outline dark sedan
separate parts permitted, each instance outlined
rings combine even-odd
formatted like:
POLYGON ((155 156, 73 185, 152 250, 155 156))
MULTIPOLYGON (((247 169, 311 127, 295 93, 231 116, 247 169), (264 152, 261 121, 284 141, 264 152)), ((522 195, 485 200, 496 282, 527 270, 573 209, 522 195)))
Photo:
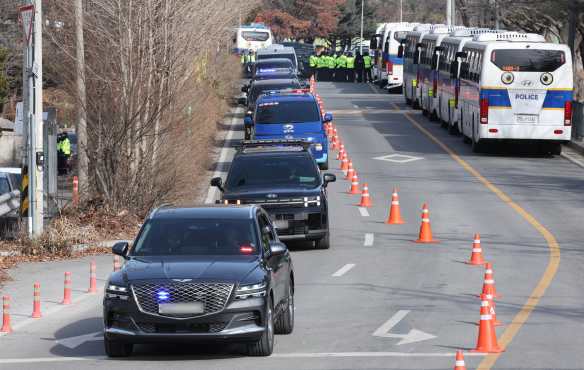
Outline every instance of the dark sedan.
POLYGON ((272 353, 275 333, 287 334, 292 332, 294 323, 294 276, 291 257, 285 245, 281 243, 267 213, 259 206, 211 206, 190 208, 165 207, 154 211, 145 222, 132 248, 126 243, 117 243, 112 251, 127 260, 120 271, 112 273, 107 283, 104 301, 104 339, 106 352, 111 358, 131 355, 134 344, 181 341, 240 341, 246 343, 249 356, 267 356, 272 353))

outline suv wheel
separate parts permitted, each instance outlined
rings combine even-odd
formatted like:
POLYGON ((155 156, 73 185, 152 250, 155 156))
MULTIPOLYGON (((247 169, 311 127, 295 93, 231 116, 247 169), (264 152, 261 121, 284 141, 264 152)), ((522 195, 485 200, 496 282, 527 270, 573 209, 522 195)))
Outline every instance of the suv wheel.
POLYGON ((318 249, 329 249, 330 247, 330 233, 327 233, 324 237, 319 240, 318 240, 315 242, 317 250, 318 249))
POLYGON ((261 337, 257 342, 249 344, 247 348, 248 355, 253 356, 269 356, 273 353, 274 337, 273 301, 270 296, 268 303, 268 306, 266 314, 266 326, 264 332, 261 337))
POLYGON ((280 334, 288 334, 292 333, 294 326, 294 293, 292 285, 290 281, 288 289, 288 295, 285 308, 278 317, 275 323, 275 333, 280 334))
POLYGON ((108 357, 127 357, 131 355, 133 351, 133 344, 114 341, 104 337, 104 341, 105 351, 108 357))

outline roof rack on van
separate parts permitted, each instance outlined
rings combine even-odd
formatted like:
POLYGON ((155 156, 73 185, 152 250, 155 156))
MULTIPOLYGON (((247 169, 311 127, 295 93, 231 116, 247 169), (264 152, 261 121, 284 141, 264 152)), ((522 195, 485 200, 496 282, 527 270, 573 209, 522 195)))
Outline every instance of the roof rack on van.
POLYGON ((495 33, 485 33, 477 35, 473 39, 473 41, 485 42, 494 41, 499 41, 522 42, 546 42, 545 37, 541 35, 532 33, 506 32, 499 32, 495 33))

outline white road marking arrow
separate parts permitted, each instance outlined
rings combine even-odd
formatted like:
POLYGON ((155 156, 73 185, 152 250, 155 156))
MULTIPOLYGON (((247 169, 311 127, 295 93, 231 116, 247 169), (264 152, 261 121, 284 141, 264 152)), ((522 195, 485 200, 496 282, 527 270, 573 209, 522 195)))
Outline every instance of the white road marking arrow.
POLYGON ((416 329, 412 329, 406 334, 396 334, 390 333, 390 330, 402 320, 410 311, 408 310, 400 310, 374 332, 373 336, 388 338, 395 338, 402 339, 396 344, 399 345, 408 344, 427 340, 431 339, 436 338, 436 336, 426 333, 416 329))
POLYGON ((102 338, 103 332, 97 332, 93 333, 87 334, 77 336, 59 339, 56 342, 70 349, 74 349, 80 346, 85 343, 99 340, 102 338))
POLYGON ((401 164, 424 159, 425 158, 413 156, 400 154, 391 154, 389 155, 381 156, 372 158, 372 159, 377 160, 391 162, 397 163, 401 164))

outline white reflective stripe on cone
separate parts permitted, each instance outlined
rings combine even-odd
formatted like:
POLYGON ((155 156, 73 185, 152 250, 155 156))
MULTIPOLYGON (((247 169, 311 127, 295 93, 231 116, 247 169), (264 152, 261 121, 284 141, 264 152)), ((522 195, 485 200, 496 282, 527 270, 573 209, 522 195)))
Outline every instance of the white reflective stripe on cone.
POLYGON ((458 360, 460 361, 456 361, 455 364, 458 367, 465 366, 465 361, 463 360, 458 360))
POLYGON ((477 252, 482 252, 482 249, 480 248, 474 248, 473 247, 472 252, 479 253, 477 252))
POLYGON ((492 315, 490 314, 486 315, 481 315, 480 318, 481 321, 491 320, 492 319, 492 315))
POLYGON ((494 280, 484 280, 484 283, 487 284, 494 284, 494 280))

